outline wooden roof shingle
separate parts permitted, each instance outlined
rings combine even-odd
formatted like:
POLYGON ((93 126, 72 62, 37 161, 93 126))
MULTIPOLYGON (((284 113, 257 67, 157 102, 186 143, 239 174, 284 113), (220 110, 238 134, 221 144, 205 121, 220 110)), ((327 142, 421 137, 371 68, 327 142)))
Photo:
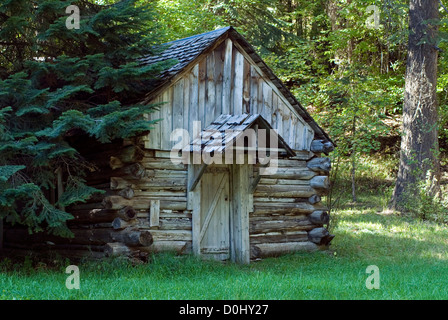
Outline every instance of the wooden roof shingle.
MULTIPOLYGON (((267 121, 260 114, 244 114, 238 115, 222 114, 200 133, 199 136, 194 138, 191 143, 183 148, 183 151, 187 152, 200 153, 204 152, 209 153, 215 152, 218 153, 223 153, 229 148, 235 145, 243 135, 246 130, 251 128, 256 124, 258 125, 257 130, 264 129, 266 134, 273 129, 267 121)), ((294 152, 281 136, 276 133, 275 134, 277 141, 278 149, 283 149, 287 156, 295 156, 294 152)), ((267 136, 261 138, 268 140, 267 136)))

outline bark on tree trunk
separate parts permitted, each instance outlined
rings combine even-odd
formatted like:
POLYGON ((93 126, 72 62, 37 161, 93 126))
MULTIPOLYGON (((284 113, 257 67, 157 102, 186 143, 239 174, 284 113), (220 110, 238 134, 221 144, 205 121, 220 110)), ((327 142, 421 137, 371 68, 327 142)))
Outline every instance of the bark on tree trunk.
POLYGON ((391 203, 391 208, 397 210, 403 210, 402 204, 408 194, 415 192, 418 182, 425 179, 428 170, 433 170, 432 176, 437 180, 433 183, 432 190, 434 194, 439 190, 439 184, 440 170, 437 119, 438 121, 438 106, 436 96, 437 64, 438 52, 436 48, 437 34, 437 27, 431 19, 438 19, 438 0, 410 0, 409 39, 403 115, 401 150, 399 171, 391 203))

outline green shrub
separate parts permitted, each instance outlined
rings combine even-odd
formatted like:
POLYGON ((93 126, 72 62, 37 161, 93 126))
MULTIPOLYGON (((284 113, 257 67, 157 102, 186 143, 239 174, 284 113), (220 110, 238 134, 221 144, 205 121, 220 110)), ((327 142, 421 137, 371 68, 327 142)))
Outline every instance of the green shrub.
POLYGON ((425 180, 415 185, 417 188, 414 192, 410 191, 403 195, 403 199, 400 204, 404 212, 418 219, 433 221, 439 223, 448 223, 448 190, 447 186, 442 186, 440 191, 435 196, 431 189, 434 177, 429 170, 425 180))

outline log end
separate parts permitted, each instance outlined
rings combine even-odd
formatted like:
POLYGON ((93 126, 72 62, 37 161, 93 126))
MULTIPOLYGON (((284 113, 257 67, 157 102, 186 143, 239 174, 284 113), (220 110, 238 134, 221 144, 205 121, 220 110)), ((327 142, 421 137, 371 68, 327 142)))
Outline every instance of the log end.
POLYGON ((137 216, 137 214, 135 210, 132 206, 126 206, 119 210, 119 217, 125 221, 128 221, 136 218, 137 216))
POLYGON ((328 191, 330 187, 330 181, 328 176, 314 176, 310 181, 310 186, 315 189, 322 191, 328 191))
POLYGON ((321 197, 320 196, 316 194, 317 195, 313 195, 308 198, 308 201, 309 203, 314 205, 315 204, 321 201, 321 197))
POLYGON ((331 169, 331 160, 330 158, 322 157, 316 157, 307 162, 307 168, 311 170, 316 172, 320 172, 329 173, 331 169))
POLYGON ((309 219, 311 223, 319 225, 329 224, 329 214, 325 211, 320 210, 316 210, 309 215, 309 219))
POLYGON ((118 195, 123 197, 124 198, 129 200, 133 198, 135 193, 133 189, 129 187, 126 187, 126 188, 119 191, 118 194, 118 195))
POLYGON ((124 165, 122 161, 119 158, 112 156, 110 158, 109 164, 112 170, 115 170, 123 167, 124 165))
POLYGON ((149 246, 153 244, 153 239, 152 234, 148 231, 143 231, 140 233, 139 240, 140 244, 145 247, 149 246))
POLYGON ((320 228, 316 228, 310 231, 309 231, 308 235, 309 241, 310 241, 318 245, 325 245, 323 246, 329 245, 335 236, 330 234, 329 233, 325 228, 321 227, 320 228))
POLYGON ((125 244, 121 243, 113 242, 115 243, 107 243, 104 247, 104 252, 106 256, 113 256, 126 255, 126 256, 131 254, 131 251, 125 244))
POLYGON ((334 145, 330 141, 322 140, 313 140, 311 144, 311 151, 317 153, 324 153, 327 155, 334 150, 334 145))

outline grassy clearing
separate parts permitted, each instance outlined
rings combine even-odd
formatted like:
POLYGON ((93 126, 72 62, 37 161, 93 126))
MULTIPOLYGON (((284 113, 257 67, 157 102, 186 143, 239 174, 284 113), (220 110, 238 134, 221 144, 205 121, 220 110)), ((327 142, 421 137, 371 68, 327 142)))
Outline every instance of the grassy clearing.
POLYGON ((167 254, 154 256, 151 263, 135 266, 119 259, 113 259, 102 262, 84 262, 79 264, 81 275, 81 290, 68 290, 65 286, 66 277, 65 268, 71 262, 58 258, 50 266, 28 260, 17 264, 7 260, 0 261, 0 299, 283 299, 448 299, 448 227, 431 222, 426 222, 386 213, 382 210, 390 194, 390 186, 381 183, 376 187, 360 186, 360 203, 353 204, 346 201, 332 214, 336 217, 332 232, 336 235, 329 252, 291 254, 280 258, 267 259, 245 266, 199 261, 190 256, 179 257, 167 254), (380 270, 380 289, 366 289, 366 267, 375 264, 380 270))
POLYGON ((153 257, 152 263, 136 266, 117 259, 101 263, 89 262, 81 263, 81 290, 68 290, 65 286, 67 261, 59 261, 59 266, 48 268, 25 267, 21 264, 11 265, 3 261, 0 276, 1 290, 0 299, 448 299, 448 228, 432 223, 408 220, 399 216, 379 214, 373 210, 345 210, 336 213, 340 216, 331 252, 293 254, 275 259, 268 259, 245 266, 198 261, 193 257, 178 257, 171 255, 158 255, 153 257), (378 265, 380 272, 380 290, 368 290, 364 284, 367 278, 366 269, 368 265, 378 265))

